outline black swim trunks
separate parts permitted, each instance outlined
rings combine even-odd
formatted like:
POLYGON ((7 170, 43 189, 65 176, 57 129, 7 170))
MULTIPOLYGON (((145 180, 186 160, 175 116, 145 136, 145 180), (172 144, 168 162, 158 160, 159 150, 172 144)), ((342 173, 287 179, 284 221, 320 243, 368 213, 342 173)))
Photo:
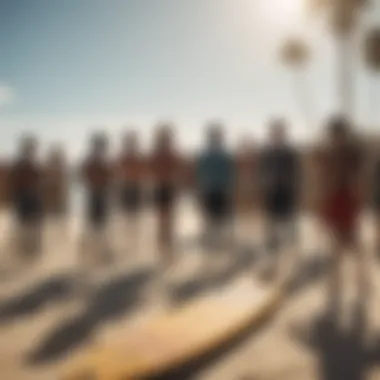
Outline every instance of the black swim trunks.
POLYGON ((157 185, 154 192, 154 201, 156 205, 159 209, 164 209, 171 208, 175 200, 176 196, 176 192, 174 186, 175 185, 162 183, 157 185))
POLYGON ((20 191, 14 195, 14 199, 15 213, 18 220, 22 223, 35 223, 40 221, 43 215, 43 211, 42 202, 37 192, 31 191, 20 191))
POLYGON ((269 216, 275 219, 289 219, 295 214, 296 210, 296 198, 295 194, 291 191, 287 190, 277 189, 277 190, 270 192, 265 195, 265 208, 269 216))
POLYGON ((232 203, 231 196, 227 192, 220 190, 222 191, 211 191, 206 193, 201 196, 201 200, 203 212, 207 219, 214 221, 223 221, 231 216, 232 208, 232 203))
POLYGON ((284 144, 283 146, 274 146, 265 148, 261 155, 259 170, 259 181, 261 184, 261 191, 263 195, 265 211, 273 218, 284 219, 291 217, 296 210, 297 199, 299 195, 300 187, 301 167, 298 152, 293 148, 284 144))
POLYGON ((122 187, 120 195, 120 200, 121 206, 123 211, 128 212, 136 212, 140 209, 142 201, 142 193, 140 187, 136 184, 126 184, 122 186, 122 187))
POLYGON ((108 220, 109 210, 108 195, 106 191, 93 191, 88 194, 87 199, 87 219, 90 224, 95 227, 104 227, 108 220))
POLYGON ((20 160, 14 164, 11 170, 9 180, 10 189, 12 196, 12 201, 16 218, 22 223, 37 222, 40 220, 43 214, 43 203, 41 193, 39 190, 41 181, 41 174, 38 166, 34 163, 27 160, 20 160))
POLYGON ((57 202, 57 204, 51 207, 50 210, 49 209, 51 215, 59 217, 66 215, 68 212, 68 202, 65 200, 64 200, 60 202, 57 202))

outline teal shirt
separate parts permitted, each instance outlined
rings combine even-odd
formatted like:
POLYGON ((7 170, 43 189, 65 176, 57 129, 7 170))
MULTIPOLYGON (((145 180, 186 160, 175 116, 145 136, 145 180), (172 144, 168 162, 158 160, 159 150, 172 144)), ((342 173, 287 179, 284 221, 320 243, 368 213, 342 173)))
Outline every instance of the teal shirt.
POLYGON ((232 156, 227 151, 220 149, 216 149, 214 150, 208 150, 202 153, 197 162, 196 171, 198 189, 203 193, 218 191, 232 192, 234 181, 234 161, 232 156))

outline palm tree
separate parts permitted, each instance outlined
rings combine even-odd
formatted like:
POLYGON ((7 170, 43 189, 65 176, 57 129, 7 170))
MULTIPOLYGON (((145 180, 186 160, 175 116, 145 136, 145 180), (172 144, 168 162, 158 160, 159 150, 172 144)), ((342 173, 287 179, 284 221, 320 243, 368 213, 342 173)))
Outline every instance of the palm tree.
MULTIPOLYGON (((365 40, 364 49, 364 58, 367 66, 369 70, 372 74, 377 75, 380 73, 380 27, 376 27, 368 31, 365 40)), ((370 114, 374 116, 378 112, 377 109, 377 94, 371 91, 370 102, 371 102, 370 109, 370 114)), ((371 86, 375 91, 377 86, 377 81, 373 82, 375 78, 371 77, 371 86)), ((377 122, 376 117, 375 116, 373 121, 377 122)))
POLYGON ((312 107, 310 103, 310 94, 306 86, 305 73, 308 61, 309 63, 310 53, 308 47, 302 40, 296 39, 289 39, 281 45, 280 54, 280 60, 293 71, 295 90, 295 94, 304 116, 306 123, 310 123, 312 119, 312 107))
POLYGON ((309 10, 313 15, 322 12, 327 14, 329 22, 332 32, 336 39, 336 50, 338 67, 337 80, 337 84, 338 94, 340 102, 341 112, 349 117, 354 106, 353 97, 354 93, 353 82, 353 78, 351 68, 352 51, 353 43, 353 38, 362 8, 368 4, 369 0, 308 0, 309 10))

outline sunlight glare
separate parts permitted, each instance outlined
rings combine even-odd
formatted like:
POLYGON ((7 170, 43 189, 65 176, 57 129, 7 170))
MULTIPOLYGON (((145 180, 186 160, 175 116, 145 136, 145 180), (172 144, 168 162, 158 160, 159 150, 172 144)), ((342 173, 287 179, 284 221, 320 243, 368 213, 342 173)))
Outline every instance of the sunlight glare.
POLYGON ((297 23, 302 17, 304 13, 307 0, 255 0, 260 2, 261 11, 266 14, 269 20, 274 23, 278 23, 283 25, 287 25, 297 23))

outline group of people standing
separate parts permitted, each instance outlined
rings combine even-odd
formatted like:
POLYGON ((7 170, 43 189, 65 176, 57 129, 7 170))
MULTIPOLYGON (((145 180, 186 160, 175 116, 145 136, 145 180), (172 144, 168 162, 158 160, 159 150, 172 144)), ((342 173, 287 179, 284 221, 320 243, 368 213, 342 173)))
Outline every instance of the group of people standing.
MULTIPOLYGON (((223 127, 215 123, 208 126, 206 133, 206 146, 196 158, 186 157, 176 148, 174 130, 170 125, 160 125, 155 132, 152 152, 147 156, 141 153, 137 131, 129 131, 123 136, 120 153, 110 160, 108 136, 102 132, 94 133, 89 142, 88 153, 73 177, 67 166, 63 150, 52 149, 47 165, 41 166, 37 160, 38 147, 36 139, 30 136, 21 138, 18 156, 9 169, 6 182, 10 196, 9 202, 20 227, 20 250, 25 254, 32 254, 38 251, 44 216, 48 214, 63 218, 68 213, 69 179, 74 178, 83 184, 85 192, 85 218, 88 227, 98 235, 104 233, 110 214, 110 201, 116 197, 117 206, 131 222, 135 221, 147 199, 155 208, 157 219, 157 246, 164 264, 169 266, 175 258, 173 247, 177 199, 181 192, 190 191, 195 194, 204 222, 204 231, 210 242, 219 240, 221 232, 228 230, 236 214, 251 213, 258 207, 264 212, 267 228, 267 249, 274 251, 281 250, 281 237, 295 238, 295 221, 299 213, 304 174, 300 152, 288 141, 286 122, 280 119, 272 121, 269 127, 268 143, 259 149, 248 141, 244 141, 237 153, 233 153, 226 147, 223 127)), ((329 235, 333 252, 330 268, 332 272, 329 293, 336 306, 335 298, 339 296, 339 269, 343 250, 353 249, 358 260, 358 278, 361 291, 365 291, 368 281, 358 231, 358 223, 370 186, 368 164, 365 153, 352 132, 348 120, 338 116, 328 121, 326 139, 313 152, 313 168, 318 178, 318 201, 315 210, 329 235)), ((110 253, 105 249, 104 258, 110 258, 110 253)))

